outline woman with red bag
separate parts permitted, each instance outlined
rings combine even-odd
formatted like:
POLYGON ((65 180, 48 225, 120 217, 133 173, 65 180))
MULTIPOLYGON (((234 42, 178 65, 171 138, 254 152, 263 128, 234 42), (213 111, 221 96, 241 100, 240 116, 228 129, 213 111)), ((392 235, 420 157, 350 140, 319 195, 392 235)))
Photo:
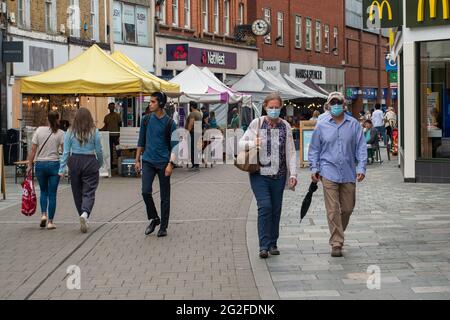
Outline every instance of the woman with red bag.
POLYGON ((31 152, 28 158, 28 166, 27 171, 29 175, 33 167, 33 162, 35 162, 35 173, 39 183, 40 189, 40 204, 42 213, 40 227, 50 230, 57 228, 53 222, 56 209, 56 196, 60 178, 58 174, 60 157, 59 150, 63 148, 64 136, 64 132, 59 129, 59 113, 52 111, 48 115, 48 120, 49 126, 43 126, 38 128, 34 134, 32 140, 32 147, 31 152))

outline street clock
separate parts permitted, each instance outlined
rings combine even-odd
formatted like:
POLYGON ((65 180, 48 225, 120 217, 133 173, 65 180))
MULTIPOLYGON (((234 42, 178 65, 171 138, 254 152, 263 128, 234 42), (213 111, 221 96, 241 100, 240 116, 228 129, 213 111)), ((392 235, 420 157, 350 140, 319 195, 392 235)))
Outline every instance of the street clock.
POLYGON ((255 20, 252 25, 252 31, 254 35, 259 36, 265 36, 270 33, 271 29, 271 28, 270 24, 267 21, 260 19, 256 20, 255 20))

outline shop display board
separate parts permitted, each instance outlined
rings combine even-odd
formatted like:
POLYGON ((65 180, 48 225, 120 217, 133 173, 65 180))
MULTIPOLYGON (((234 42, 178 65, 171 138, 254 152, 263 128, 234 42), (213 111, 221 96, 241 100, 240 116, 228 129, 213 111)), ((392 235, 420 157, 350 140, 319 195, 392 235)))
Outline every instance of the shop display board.
POLYGON ((309 146, 311 142, 313 132, 315 128, 317 122, 315 121, 301 121, 300 124, 300 167, 303 168, 308 166, 309 165, 308 158, 309 146))

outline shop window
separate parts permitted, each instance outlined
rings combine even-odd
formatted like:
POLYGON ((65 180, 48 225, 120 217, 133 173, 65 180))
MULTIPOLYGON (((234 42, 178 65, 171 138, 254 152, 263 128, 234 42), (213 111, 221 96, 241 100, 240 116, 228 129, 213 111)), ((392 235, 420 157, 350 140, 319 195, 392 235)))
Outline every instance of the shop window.
POLYGON ((422 159, 445 158, 450 158, 450 63, 449 59, 450 45, 450 41, 446 41, 424 42, 420 44, 420 99, 419 103, 420 113, 420 155, 422 159))

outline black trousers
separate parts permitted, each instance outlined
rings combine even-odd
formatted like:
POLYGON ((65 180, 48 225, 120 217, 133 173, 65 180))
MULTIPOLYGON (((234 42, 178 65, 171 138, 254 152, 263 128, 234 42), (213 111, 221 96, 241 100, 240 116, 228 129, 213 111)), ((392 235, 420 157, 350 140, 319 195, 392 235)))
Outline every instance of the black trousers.
POLYGON ((191 158, 192 166, 193 168, 198 167, 199 167, 199 161, 197 145, 197 140, 196 142, 194 138, 194 134, 193 130, 190 134, 191 146, 191 158))
POLYGON ((155 219, 159 218, 155 205, 152 194, 153 187, 153 183, 156 175, 158 175, 159 183, 160 187, 161 209, 161 229, 167 229, 169 223, 170 209, 170 194, 171 190, 170 181, 170 177, 165 177, 165 170, 166 166, 156 166, 148 162, 143 161, 142 166, 142 194, 146 207, 147 214, 148 220, 155 219))
POLYGON ((110 168, 113 168, 113 163, 114 157, 113 152, 115 152, 118 157, 119 155, 119 154, 114 147, 115 145, 116 147, 119 143, 119 136, 115 135, 111 135, 111 132, 109 137, 110 153, 110 168))
POLYGON ((99 172, 100 166, 97 159, 94 155, 90 155, 72 154, 68 161, 68 165, 70 176, 72 191, 75 204, 80 217, 84 211, 90 216, 95 202, 95 195, 99 182, 99 172))

